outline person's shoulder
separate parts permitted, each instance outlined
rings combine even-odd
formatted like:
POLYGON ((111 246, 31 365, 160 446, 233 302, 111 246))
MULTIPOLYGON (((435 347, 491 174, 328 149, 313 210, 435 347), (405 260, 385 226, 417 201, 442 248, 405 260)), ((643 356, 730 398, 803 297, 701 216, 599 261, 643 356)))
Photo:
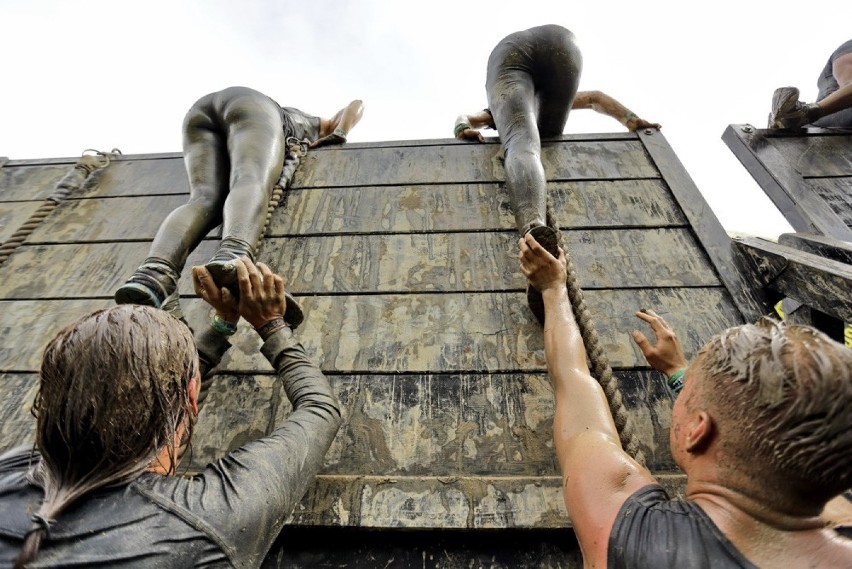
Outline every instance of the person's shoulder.
POLYGON ((852 52, 852 39, 845 42, 838 47, 832 54, 832 59, 834 59, 841 56, 852 52))

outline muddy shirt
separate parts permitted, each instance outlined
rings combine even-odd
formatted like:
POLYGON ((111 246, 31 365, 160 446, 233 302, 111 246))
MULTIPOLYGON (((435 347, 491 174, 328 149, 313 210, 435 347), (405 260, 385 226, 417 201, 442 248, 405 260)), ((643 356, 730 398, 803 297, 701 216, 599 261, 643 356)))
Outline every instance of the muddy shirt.
MULTIPOLYGON (((833 69, 834 61, 841 56, 847 54, 852 53, 852 39, 841 45, 833 52, 821 73, 818 79, 817 84, 819 91, 817 99, 819 101, 838 90, 839 84, 834 76, 833 69)), ((852 108, 848 108, 821 118, 814 122, 813 125, 824 127, 831 127, 852 128, 852 108)))
MULTIPOLYGON (((293 509, 324 462, 323 458, 340 425, 340 407, 325 377, 307 357, 301 345, 294 340, 288 327, 268 338, 261 350, 277 371, 294 409, 288 419, 269 435, 229 453, 193 477, 163 476, 147 473, 128 484, 98 490, 68 508, 54 522, 31 567, 99 567, 120 565, 124 567, 258 567, 293 509)), ((19 553, 25 535, 32 526, 31 516, 44 496, 42 490, 26 481, 30 448, 13 450, 0 458, 0 567, 10 566, 19 553)), ((204 338, 197 342, 206 365, 214 364, 222 354, 204 354, 204 338)), ((209 344, 227 345, 208 333, 209 344)))
POLYGON ((608 569, 623 568, 630 569, 671 567, 681 569, 719 569, 734 568, 757 569, 734 546, 717 527, 705 512, 695 503, 682 500, 671 500, 660 485, 649 485, 638 490, 624 503, 614 523, 608 545, 608 569))
POLYGON ((319 139, 320 123, 320 118, 306 113, 298 109, 290 107, 281 107, 281 112, 285 137, 294 137, 300 140, 306 139, 313 142, 319 139))

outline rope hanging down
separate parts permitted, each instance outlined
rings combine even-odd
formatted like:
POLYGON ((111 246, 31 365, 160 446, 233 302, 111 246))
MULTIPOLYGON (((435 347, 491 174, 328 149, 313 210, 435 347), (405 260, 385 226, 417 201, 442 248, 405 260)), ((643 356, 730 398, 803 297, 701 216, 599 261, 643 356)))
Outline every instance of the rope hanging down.
POLYGON ((585 302, 583 292, 580 287, 576 270, 570 255, 564 246, 561 231, 553 213, 552 202, 548 196, 546 212, 546 224, 557 231, 559 243, 565 253, 567 265, 567 277, 566 284, 569 298, 591 365, 592 376, 599 382, 606 396, 623 449, 641 464, 645 465, 645 457, 639 446, 631 418, 626 409, 618 383, 602 347, 589 310, 585 302))
POLYGON ((286 189, 291 183, 294 175, 301 161, 301 158, 306 155, 308 147, 308 141, 296 139, 295 137, 289 137, 286 142, 287 149, 281 175, 274 187, 268 203, 266 216, 260 238, 253 248, 258 251, 263 242, 270 225, 273 212, 280 205, 286 189))
POLYGON ((121 154, 120 150, 115 148, 108 152, 91 149, 85 150, 75 165, 57 184, 53 192, 46 198, 42 204, 18 229, 11 237, 0 246, 0 266, 4 263, 15 250, 21 245, 55 208, 73 192, 78 190, 94 171, 105 169, 114 157, 121 154), (95 154, 86 154, 91 152, 95 154))

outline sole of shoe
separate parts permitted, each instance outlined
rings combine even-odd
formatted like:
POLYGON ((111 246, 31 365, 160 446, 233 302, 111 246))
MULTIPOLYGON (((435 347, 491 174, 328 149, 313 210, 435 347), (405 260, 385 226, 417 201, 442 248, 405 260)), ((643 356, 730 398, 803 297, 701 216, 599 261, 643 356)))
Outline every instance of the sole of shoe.
POLYGON ((146 286, 138 283, 126 283, 115 291, 114 298, 116 304, 133 304, 151 306, 155 308, 160 308, 162 304, 157 295, 153 290, 146 286))

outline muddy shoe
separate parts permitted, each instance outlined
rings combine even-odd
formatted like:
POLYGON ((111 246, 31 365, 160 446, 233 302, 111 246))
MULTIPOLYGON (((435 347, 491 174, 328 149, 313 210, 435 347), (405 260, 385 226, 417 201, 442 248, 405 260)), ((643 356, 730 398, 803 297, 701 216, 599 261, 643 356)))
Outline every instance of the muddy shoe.
POLYGON ((235 298, 239 298, 239 288, 237 276, 236 261, 239 257, 226 258, 217 254, 217 256, 212 259, 205 266, 217 286, 227 288, 235 298))
POLYGON ((117 304, 138 304, 161 308, 165 300, 176 291, 179 275, 176 270, 164 263, 156 262, 146 262, 138 268, 128 281, 115 292, 114 299, 117 304))
POLYGON ((792 129, 799 128, 816 120, 815 112, 818 108, 816 104, 807 104, 799 101, 799 89, 795 87, 783 87, 775 90, 772 100, 772 108, 768 120, 768 128, 792 129))
POLYGON ((289 293, 285 291, 286 303, 284 318, 285 322, 289 325, 292 330, 294 330, 303 322, 304 318, 303 311, 293 296, 289 293))
POLYGON ((559 257, 559 253, 558 249, 559 245, 558 240, 558 235, 556 230, 547 226, 537 226, 532 228, 528 231, 542 247, 552 255, 557 258, 559 257))

